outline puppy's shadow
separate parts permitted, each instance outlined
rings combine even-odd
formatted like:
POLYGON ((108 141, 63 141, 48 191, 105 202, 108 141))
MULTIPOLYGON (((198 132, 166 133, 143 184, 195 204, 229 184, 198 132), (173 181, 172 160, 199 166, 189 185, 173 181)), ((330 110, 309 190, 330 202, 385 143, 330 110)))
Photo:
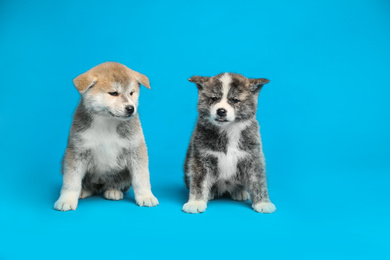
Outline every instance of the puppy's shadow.
MULTIPOLYGON (((155 195, 159 200, 161 204, 168 202, 173 203, 178 206, 181 207, 188 201, 189 197, 189 191, 186 186, 184 182, 174 181, 176 182, 172 182, 166 181, 168 182, 162 182, 152 187, 152 189, 155 195)), ((221 196, 209 201, 208 203, 215 204, 231 204, 235 205, 239 207, 250 208, 250 200, 244 201, 239 201, 233 200, 229 194, 226 193, 221 196)))
MULTIPOLYGON (((188 201, 189 192, 184 183, 183 184, 177 183, 160 183, 158 184, 152 185, 152 191, 158 200, 160 205, 163 205, 167 203, 173 203, 181 207, 184 203, 188 201)), ((136 204, 134 191, 132 186, 128 191, 124 193, 124 198, 122 201, 129 203, 136 204)), ((87 201, 91 199, 94 201, 101 200, 99 199, 105 200, 102 194, 96 194, 92 196, 81 200, 83 201, 87 201)))
POLYGON ((210 204, 217 204, 224 205, 229 204, 241 207, 245 207, 246 208, 250 207, 250 199, 245 201, 241 201, 235 200, 232 199, 230 194, 226 193, 224 193, 224 194, 213 199, 208 202, 210 204))

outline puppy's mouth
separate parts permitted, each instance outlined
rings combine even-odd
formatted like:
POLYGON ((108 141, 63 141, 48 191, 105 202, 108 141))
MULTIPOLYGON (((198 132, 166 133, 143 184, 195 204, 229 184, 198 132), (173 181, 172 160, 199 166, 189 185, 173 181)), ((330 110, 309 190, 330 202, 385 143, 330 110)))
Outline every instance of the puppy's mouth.
POLYGON ((130 115, 120 116, 116 115, 109 111, 108 111, 111 116, 116 118, 126 120, 131 118, 134 114, 134 113, 130 115))
POLYGON ((215 118, 215 121, 221 123, 226 122, 230 122, 225 118, 215 118))

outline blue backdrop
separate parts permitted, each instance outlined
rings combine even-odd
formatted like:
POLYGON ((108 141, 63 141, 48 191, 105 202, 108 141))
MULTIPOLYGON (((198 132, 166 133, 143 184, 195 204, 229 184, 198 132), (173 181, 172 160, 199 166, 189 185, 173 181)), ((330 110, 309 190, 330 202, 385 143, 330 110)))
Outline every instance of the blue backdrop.
POLYGON ((296 1, 275 0, 271 1, 43 1, 0 1, 0 175, 1 205, 0 228, 0 259, 76 259, 81 257, 143 259, 215 258, 264 259, 389 259, 390 203, 389 178, 390 116, 390 4, 387 0, 345 1, 296 1), (135 205, 133 192, 127 194, 125 200, 114 202, 95 197, 80 201, 78 210, 71 212, 58 212, 52 209, 61 188, 60 162, 65 148, 73 113, 80 97, 71 80, 91 67, 106 61, 118 61, 150 77, 152 90, 141 88, 140 115, 149 151, 152 188, 161 203, 157 208, 140 208, 135 205), (225 71, 241 73, 249 77, 264 77, 272 80, 260 93, 258 112, 267 164, 270 195, 277 208, 277 212, 268 216, 251 211, 250 204, 223 199, 211 201, 205 214, 191 215, 180 212, 188 193, 184 186, 182 166, 188 142, 196 120, 197 88, 186 79, 194 75, 214 75, 225 71))

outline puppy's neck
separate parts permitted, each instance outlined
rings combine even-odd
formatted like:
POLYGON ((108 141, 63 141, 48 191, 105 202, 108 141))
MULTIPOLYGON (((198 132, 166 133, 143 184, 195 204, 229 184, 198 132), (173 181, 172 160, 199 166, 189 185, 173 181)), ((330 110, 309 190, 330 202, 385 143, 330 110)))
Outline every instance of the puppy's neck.
POLYGON ((212 122, 207 118, 203 118, 199 117, 198 121, 202 126, 211 130, 222 132, 229 132, 233 130, 235 131, 237 130, 241 131, 246 128, 250 125, 252 124, 253 118, 249 118, 249 119, 236 122, 236 121, 228 123, 220 124, 216 124, 212 122))
POLYGON ((220 126, 219 129, 220 132, 233 133, 239 133, 243 130, 250 126, 252 123, 252 121, 250 120, 246 120, 244 121, 234 122, 224 125, 220 126))
POLYGON ((111 116, 95 114, 93 117, 93 124, 96 126, 104 127, 109 126, 114 126, 116 127, 122 120, 119 119, 111 116))

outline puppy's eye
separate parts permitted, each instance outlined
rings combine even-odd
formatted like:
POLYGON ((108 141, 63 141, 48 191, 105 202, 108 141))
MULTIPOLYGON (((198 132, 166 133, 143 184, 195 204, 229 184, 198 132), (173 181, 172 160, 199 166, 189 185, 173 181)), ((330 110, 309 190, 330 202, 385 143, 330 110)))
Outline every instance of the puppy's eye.
POLYGON ((233 98, 232 101, 233 103, 237 103, 241 101, 236 98, 233 98))
POLYGON ((211 97, 211 100, 214 102, 218 100, 218 98, 216 97, 211 97))
POLYGON ((107 93, 113 96, 118 96, 118 92, 109 92, 107 93))
POLYGON ((131 91, 130 93, 131 97, 133 95, 133 91, 131 91))

